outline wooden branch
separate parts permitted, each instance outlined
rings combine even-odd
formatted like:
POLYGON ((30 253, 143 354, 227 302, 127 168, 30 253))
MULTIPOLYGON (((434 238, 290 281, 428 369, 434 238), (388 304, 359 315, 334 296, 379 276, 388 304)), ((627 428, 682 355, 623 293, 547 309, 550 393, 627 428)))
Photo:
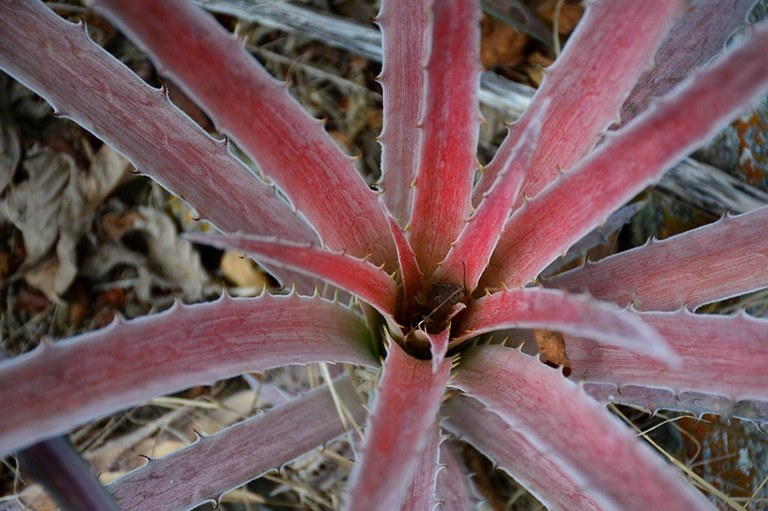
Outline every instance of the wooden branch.
POLYGON ((740 180, 715 167, 690 158, 686 158, 668 171, 662 179, 656 186, 658 190, 671 195, 692 206, 719 216, 728 211, 732 213, 744 213, 768 204, 768 193, 767 193, 740 180))

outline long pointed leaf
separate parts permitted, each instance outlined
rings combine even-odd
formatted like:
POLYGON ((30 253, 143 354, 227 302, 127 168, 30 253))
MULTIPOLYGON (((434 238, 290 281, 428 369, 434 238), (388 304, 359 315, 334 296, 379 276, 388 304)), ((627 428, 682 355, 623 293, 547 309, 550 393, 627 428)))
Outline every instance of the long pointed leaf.
POLYGON ((431 29, 429 21, 430 0, 386 0, 381 2, 381 9, 377 20, 380 25, 383 51, 382 71, 379 78, 383 93, 383 127, 379 138, 382 148, 381 163, 383 199, 389 210, 403 227, 408 224, 412 203, 412 185, 417 173, 421 143, 421 130, 418 124, 424 97, 425 68, 428 50, 427 37, 431 29))
POLYGON ((232 34, 223 29, 212 16, 186 0, 150 1, 97 0, 94 6, 150 52, 163 72, 174 78, 178 85, 201 105, 223 131, 232 137, 257 163, 265 174, 275 181, 318 232, 325 245, 340 250, 346 250, 359 257, 371 255, 378 264, 386 263, 394 271, 396 262, 393 243, 389 237, 384 215, 373 192, 354 168, 354 160, 343 154, 324 130, 321 121, 312 119, 290 95, 285 85, 269 75, 232 34))
POLYGON ((647 410, 652 414, 660 411, 669 410, 690 413, 698 417, 708 414, 715 414, 727 418, 734 417, 754 422, 763 429, 768 426, 768 402, 756 400, 745 400, 735 401, 727 397, 698 392, 675 392, 670 390, 634 385, 627 385, 617 388, 614 384, 608 383, 585 382, 583 385, 586 392, 596 400, 606 403, 615 403, 639 407, 647 410))
POLYGON ((390 347, 378 388, 378 393, 366 428, 367 434, 358 463, 351 477, 351 492, 345 508, 352 510, 389 511, 399 508, 415 470, 415 466, 428 442, 450 373, 451 360, 445 360, 437 372, 433 372, 432 365, 429 360, 418 360, 405 353, 396 342, 390 340, 390 347))
POLYGON ((578 475, 571 472, 568 467, 560 464, 535 448, 527 439, 494 413, 488 410, 477 400, 464 396, 457 396, 450 399, 442 408, 446 416, 444 427, 454 435, 470 443, 522 485, 538 499, 548 505, 552 509, 601 511, 611 509, 610 503, 600 503, 600 495, 594 495, 584 487, 578 475))
POLYGON ((384 314, 393 316, 396 312, 399 293, 395 281, 383 270, 366 261, 345 254, 335 253, 313 246, 295 244, 268 238, 233 234, 231 235, 188 235, 188 239, 205 244, 242 251, 260 260, 265 260, 277 265, 282 265, 299 272, 314 276, 347 291, 370 304, 384 314))
POLYGON ((317 237, 276 195, 274 189, 264 184, 230 155, 225 144, 214 140, 190 119, 169 102, 165 92, 151 88, 120 62, 90 40, 82 26, 73 25, 57 16, 38 1, 3 1, 0 19, 0 67, 47 100, 59 114, 72 119, 121 153, 140 171, 146 173, 190 203, 199 214, 226 231, 241 231, 266 234, 280 231, 288 240, 311 241, 317 237), (226 202, 227 208, 218 207, 226 202))
POLYGON ((451 246, 447 256, 435 272, 434 280, 440 282, 463 283, 470 295, 475 288, 497 244, 524 178, 525 169, 530 165, 532 156, 536 149, 542 126, 538 118, 528 124, 518 143, 509 156, 511 160, 497 176, 496 181, 490 190, 483 198, 477 209, 466 222, 457 239, 451 246))
POLYGON ((440 446, 440 461, 441 467, 437 477, 437 499, 443 507, 437 508, 443 511, 473 511, 479 508, 478 504, 481 500, 476 494, 470 482, 470 477, 467 469, 462 460, 460 448, 457 443, 444 441, 440 446))
POLYGON ((722 51, 728 38, 736 28, 745 23, 747 14, 758 0, 721 0, 719 1, 694 1, 678 19, 657 51, 653 61, 653 67, 643 73, 622 107, 622 125, 626 123, 649 106, 654 97, 664 96, 698 66, 703 66, 713 57, 722 51))
POLYGON ((559 59, 545 74, 545 79, 523 117, 511 129, 493 161, 489 165, 475 194, 475 199, 488 190, 496 176, 509 163, 509 155, 527 124, 541 115, 542 101, 551 100, 551 105, 544 120, 541 141, 528 172, 518 205, 524 196, 531 197, 537 194, 563 170, 569 169, 588 153, 598 141, 601 134, 615 121, 622 103, 642 72, 651 61, 654 53, 675 18, 686 4, 680 1, 659 0, 640 2, 632 0, 604 0, 591 3, 559 59))
POLYGON ((614 255, 557 276, 546 282, 547 286, 578 292, 588 292, 598 298, 615 302, 621 306, 632 305, 639 310, 675 310, 685 306, 695 308, 703 304, 728 298, 768 287, 768 237, 764 236, 768 229, 768 206, 758 210, 734 217, 727 216, 720 221, 661 241, 651 240, 643 246, 614 255))
POLYGON ((441 441, 440 431, 436 422, 434 427, 427 437, 426 446, 416 464, 413 476, 402 505, 400 507, 400 511, 433 511, 437 503, 435 498, 438 473, 440 469, 439 458, 439 448, 441 441))
POLYGON ((479 28, 480 9, 477 3, 464 0, 442 0, 434 3, 430 55, 427 70, 424 108, 420 122, 423 134, 418 174, 416 178, 410 227, 410 239, 419 262, 419 268, 429 277, 446 254, 450 245, 456 238, 470 212, 472 179, 477 166, 476 155, 480 119, 477 96, 479 85, 479 28))
POLYGON ((606 219, 610 213, 657 179, 665 170, 702 143, 727 121, 731 119, 768 89, 768 66, 744 66, 743 62, 760 62, 768 52, 768 25, 754 29, 741 45, 708 69, 695 76, 662 101, 612 136, 585 160, 516 212, 509 221, 483 280, 487 287, 497 286, 500 281, 518 287, 532 280, 551 262, 571 245, 606 219))
MULTIPOLYGON (((170 511, 188 509, 207 500, 216 502, 221 494, 283 465, 342 434, 346 429, 339 418, 334 398, 327 387, 321 387, 263 413, 208 436, 198 438, 197 442, 160 459, 154 459, 111 484, 109 490, 123 511, 161 509, 170 511), (298 424, 300 428, 286 428, 286 424, 298 424)), ((366 414, 352 384, 347 378, 334 382, 334 391, 355 420, 361 420, 366 414)))
POLYGON ((375 365, 368 347, 369 334, 361 317, 350 309, 316 297, 264 295, 251 299, 233 299, 225 297, 214 303, 189 306, 177 305, 163 313, 126 322, 119 321, 104 329, 54 344, 46 343, 32 353, 0 363, 0 402, 13 409, 14 413, 0 415, 0 454, 6 454, 44 438, 59 434, 87 421, 147 400, 153 397, 249 372, 290 364, 301 364, 317 361, 346 362, 375 365))
POLYGON ((617 386, 638 385, 672 390, 677 393, 696 391, 727 397, 733 401, 748 400, 768 401, 768 320, 755 319, 743 314, 732 316, 696 315, 686 311, 674 313, 642 313, 643 320, 660 333, 683 361, 673 370, 664 362, 609 346, 598 346, 590 340, 567 338, 568 354, 573 366, 572 378, 599 383, 610 383, 617 386))
POLYGON ((414 252, 400 225, 389 215, 390 230, 397 249, 399 265, 403 290, 404 303, 411 303, 415 296, 423 291, 423 276, 420 269, 414 252))
POLYGON ((612 304, 591 299, 587 296, 578 296, 552 290, 529 288, 505 291, 485 296, 471 303, 461 318, 458 333, 453 338, 460 341, 488 332, 509 328, 545 328, 588 337, 597 341, 666 360, 674 360, 676 356, 664 339, 645 323, 639 314, 617 308, 612 304))
POLYGON ((578 478, 581 487, 616 509, 644 511, 651 509, 690 511, 700 509, 714 509, 705 497, 683 481, 680 475, 638 440, 632 432, 612 417, 577 386, 556 371, 543 365, 535 358, 502 346, 478 346, 466 351, 462 357, 461 366, 452 379, 452 384, 478 400, 523 435, 532 446, 562 467, 569 469, 574 478, 578 478))

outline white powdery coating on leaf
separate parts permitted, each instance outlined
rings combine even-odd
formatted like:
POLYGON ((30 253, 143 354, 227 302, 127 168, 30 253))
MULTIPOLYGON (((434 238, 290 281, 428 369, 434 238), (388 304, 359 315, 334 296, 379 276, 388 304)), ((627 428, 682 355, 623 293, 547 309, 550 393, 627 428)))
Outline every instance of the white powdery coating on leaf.
POLYGON ((620 387, 631 385, 670 390, 676 393, 699 392, 727 398, 732 401, 753 400, 768 402, 768 324, 768 320, 752 318, 743 313, 732 316, 698 315, 684 310, 676 313, 641 313, 644 320, 662 334, 682 361, 674 370, 662 361, 652 359, 646 356, 609 346, 598 345, 592 341, 573 337, 567 339, 568 351, 573 367, 572 377, 588 382, 609 383, 620 387))
POLYGON ((225 296, 216 302, 189 306, 177 304, 166 312, 130 321, 118 320, 106 328, 51 345, 44 345, 31 353, 0 363, 0 401, 13 407, 15 413, 0 415, 0 454, 23 448, 40 439, 65 432, 75 426, 161 395, 245 373, 284 365, 326 361, 376 365, 369 349, 369 333, 361 316, 347 307, 316 297, 264 295, 251 299, 233 299, 225 296))
POLYGON ((576 482, 599 501, 610 502, 612 507, 633 511, 646 511, 650 509, 664 509, 668 511, 687 511, 713 508, 704 496, 688 484, 666 463, 636 438, 634 434, 559 372, 545 366, 535 358, 502 346, 478 346, 467 350, 463 356, 461 366, 454 374, 451 384, 475 398, 523 434, 533 447, 556 461, 558 465, 580 480, 576 482))
MULTIPOLYGON (((158 460, 152 460, 109 485, 110 493, 123 511, 162 509, 188 509, 208 499, 215 502, 222 492, 242 485, 269 470, 279 468, 286 463, 343 433, 346 429, 339 418, 332 394, 326 385, 209 436, 199 436, 195 443, 158 460), (301 428, 286 428, 286 424, 302 424, 301 428)), ((361 420, 365 413, 354 387, 348 378, 333 382, 335 393, 356 420, 361 420)))
POLYGON ((722 220, 660 241, 651 239, 643 246, 620 253, 559 275, 545 282, 548 287, 562 288, 575 292, 588 292, 598 298, 615 302, 622 306, 631 304, 638 310, 674 310, 684 307, 695 308, 704 304, 729 298, 768 287, 768 238, 764 234, 768 228, 768 206, 737 216, 726 215, 722 220))
POLYGON ((471 303, 459 325, 457 340, 465 340, 487 332, 509 328, 541 328, 589 337, 602 344, 607 344, 651 356, 673 366, 680 360, 661 335, 643 321, 642 316, 630 310, 623 310, 608 302, 602 302, 583 295, 574 295, 555 290, 527 288, 511 290, 490 294, 471 303))
POLYGON ((434 427, 439 406, 450 374, 451 360, 444 361, 438 371, 434 372, 430 361, 415 359, 403 351, 398 344, 390 340, 390 347, 379 384, 378 389, 366 429, 366 434, 355 470, 350 477, 351 491, 345 507, 350 510, 389 511, 398 508, 404 497, 413 473, 434 427))

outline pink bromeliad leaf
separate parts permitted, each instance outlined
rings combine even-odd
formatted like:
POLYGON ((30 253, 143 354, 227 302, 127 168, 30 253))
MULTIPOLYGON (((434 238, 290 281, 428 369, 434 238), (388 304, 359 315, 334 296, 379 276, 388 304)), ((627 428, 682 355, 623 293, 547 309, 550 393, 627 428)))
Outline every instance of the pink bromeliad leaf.
POLYGON ((569 249, 565 256, 553 261, 540 275, 544 283, 547 279, 562 272, 563 268, 571 267, 574 262, 587 260, 590 251, 608 243, 610 236, 619 232, 622 227, 630 222, 632 218, 648 204, 648 200, 640 200, 626 205, 611 214, 606 221, 581 239, 569 249))
POLYGON ((213 17, 185 0, 154 1, 138 0, 127 2, 116 0, 97 0, 94 4, 95 9, 106 16, 148 51, 163 73, 173 78, 184 91, 202 106, 221 130, 232 137, 254 160, 268 177, 274 180, 317 231, 325 245, 361 257, 371 255, 374 261, 395 270, 396 258, 384 215, 379 206, 374 192, 370 190, 355 168, 353 159, 343 154, 323 128, 322 122, 311 118, 288 92, 286 85, 276 80, 246 51, 235 37, 218 24, 213 17))
POLYGON ((213 139, 190 119, 169 102, 165 92, 151 88, 120 62, 90 40, 83 27, 65 21, 39 2, 11 2, 4 4, 0 24, 0 66, 49 102, 60 115, 70 118, 123 154, 139 171, 144 172, 191 204, 199 214, 226 231, 242 231, 263 234, 281 232, 285 238, 297 241, 312 241, 317 237, 291 210, 288 204, 277 197, 273 188, 263 183, 229 153, 225 144, 213 139), (46 65, 29 65, 42 62, 46 65))
POLYGON ((383 201, 402 227, 408 224, 412 205, 412 186, 417 173, 420 153, 421 130, 418 124, 424 96, 425 68, 428 55, 427 37, 432 29, 429 18, 430 1, 425 0, 386 0, 381 2, 381 9, 377 19, 381 28, 383 52, 382 70, 379 78, 383 93, 383 126, 379 139, 382 147, 381 162, 383 201))
POLYGON ((284 266, 296 271, 316 277, 347 291, 373 306, 384 315, 393 316, 396 312, 398 293, 395 281, 383 270, 364 260, 340 253, 336 253, 311 245, 304 245, 268 238, 237 234, 221 235, 190 234, 186 237, 195 242, 242 251, 257 259, 284 266))
POLYGON ((677 358, 664 339, 645 323, 637 313, 620 309, 612 304, 581 296, 535 288, 526 288, 503 291, 485 296, 471 303, 463 315, 454 340, 461 341, 492 331, 510 328, 543 328, 588 337, 602 343, 609 344, 671 362, 677 358))
POLYGON ((603 222, 609 214, 657 179, 666 169, 702 143, 724 123, 731 119, 768 89, 768 66, 751 66, 745 69, 740 63, 758 61, 768 52, 768 25, 754 30, 729 56, 693 77, 665 99, 614 134, 577 166, 519 209, 510 219, 480 285, 493 288, 503 282, 518 287, 530 282, 551 262, 575 242, 603 222))
POLYGON ((402 511, 433 511, 437 503, 435 497, 437 477, 440 469, 439 458, 439 447, 441 440, 439 429, 436 424, 428 434, 425 447, 421 454, 421 458, 417 461, 411 481, 400 509, 402 511))
POLYGON ((426 90, 420 123, 422 139, 418 173, 416 177, 412 212, 409 224, 411 242, 422 272, 429 278, 446 254, 450 245, 456 238, 470 212, 470 199, 473 176, 477 166, 476 155, 480 118, 477 99, 480 69, 477 57, 479 51, 480 9, 478 3, 461 0, 444 0, 433 4, 428 65, 426 71, 426 90))
MULTIPOLYGON (((450 329, 448 328, 439 333, 433 334, 421 329, 413 331, 415 338, 429 345, 433 371, 438 371, 441 366, 447 352, 451 338, 450 337, 450 329)), ((461 304, 461 308, 463 308, 463 304, 461 304)))
POLYGON ((443 424, 446 429, 456 436, 470 443, 502 469, 512 476, 538 499, 550 506, 550 509, 606 511, 611 508, 604 503, 588 489, 584 487, 581 478, 566 465, 560 464, 545 453, 540 452, 521 434, 494 413, 488 410, 477 400, 464 396, 457 396, 452 398, 443 406, 442 411, 447 418, 443 424))
POLYGON ((695 308, 703 304, 729 298, 768 287, 768 239, 764 235, 768 229, 768 206, 736 217, 727 216, 718 222, 660 241, 651 240, 646 245, 608 257, 596 263, 588 263, 583 267, 561 274, 546 282, 547 287, 555 287, 577 292, 588 292, 598 298, 615 302, 622 306, 630 304, 641 310, 675 310, 685 306, 695 308))
POLYGON ((457 442, 443 441, 440 446, 440 469, 437 476, 436 491, 437 499, 442 505, 441 509, 445 511, 473 511, 478 509, 480 500, 471 486, 470 477, 461 458, 461 447, 457 442))
POLYGON ((510 156, 521 134, 533 120, 542 115, 542 106, 545 99, 552 102, 544 119, 541 139, 526 175, 522 191, 516 205, 522 203, 522 198, 535 196, 550 182, 558 176, 558 171, 569 169, 588 153, 599 140, 602 133, 615 121, 622 103, 642 72, 650 62, 654 53, 676 16, 683 11, 686 2, 678 1, 656 0, 649 3, 630 0, 591 2, 585 14, 570 38, 561 56, 545 74, 545 79, 523 117, 511 127, 506 139, 489 165, 474 195, 476 201, 490 188, 495 178, 511 161, 510 156))
MULTIPOLYGON (((333 397, 328 387, 324 386, 278 406, 266 412, 224 429, 210 436, 199 437, 195 443, 160 459, 154 459, 109 485, 110 494, 123 511, 135 511, 155 509, 172 510, 190 509, 208 500, 217 502, 222 493, 240 486, 270 470, 277 468, 339 436, 347 429, 340 420, 333 397), (286 424, 300 424, 302 428, 286 428, 286 424)), ((347 378, 334 381, 334 392, 355 420, 361 421, 366 414, 354 387, 347 378)))
POLYGON ((462 354, 461 367, 452 378, 451 384, 475 398, 523 436, 532 447, 570 473, 579 486, 608 509, 645 511, 651 509, 688 511, 714 508, 704 496, 687 483, 669 466, 638 440, 632 432, 608 414, 576 385, 554 370, 543 365, 535 358, 502 346, 481 346, 471 348, 462 354))
POLYGON ((610 383, 586 382, 582 384, 586 392, 595 399, 604 403, 618 403, 642 408, 652 414, 664 410, 669 410, 694 414, 699 417, 705 414, 713 414, 728 418, 734 417, 750 421, 764 429, 768 424, 768 401, 746 400, 734 401, 726 397, 712 394, 690 391, 676 393, 670 390, 649 387, 642 385, 626 385, 619 388, 610 383))
MULTIPOLYGON (((383 197, 377 198, 319 125, 209 15, 180 2, 94 0, 144 45, 281 186, 318 232, 321 242, 280 197, 174 109, 159 92, 121 89, 121 80, 57 70, 69 82, 52 96, 106 133, 136 153, 151 144, 177 143, 161 129, 128 128, 129 138, 104 125, 111 104, 100 99, 92 113, 88 95, 114 97, 123 121, 131 108, 146 110, 160 104, 162 121, 186 131, 181 152, 158 166, 209 210, 227 209, 229 193, 240 201, 238 185, 255 187, 279 217, 265 226, 261 209, 255 222, 240 203, 221 219, 250 234, 212 238, 337 285, 361 297, 363 313, 317 297, 271 296, 182 307, 51 345, 0 365, 0 398, 12 413, 0 418, 0 454, 159 394, 277 365, 324 361, 376 365, 372 338, 385 321, 368 303, 390 319, 396 313, 412 330, 390 345, 346 505, 351 510, 431 509, 445 496, 451 510, 467 488, 446 493, 446 485, 457 481, 457 469, 442 484, 438 461, 455 465, 441 444, 441 409, 447 413, 446 429, 471 441, 554 506, 566 509, 693 510, 713 507, 572 382, 534 358, 501 346, 476 346, 463 351, 452 385, 467 394, 442 405, 453 360, 444 360, 450 345, 496 329, 544 327, 598 340, 567 339, 572 368, 585 384, 620 393, 630 385, 640 390, 625 401, 663 407, 661 392, 677 393, 684 408, 698 399, 715 409, 720 398, 768 419, 767 322, 742 316, 709 319, 688 313, 640 313, 552 289, 508 289, 473 301, 464 286, 474 290, 519 192, 522 167, 531 190, 542 190, 513 216, 482 284, 525 284, 568 247, 768 85, 768 71, 743 68, 740 61, 755 62, 768 50, 768 26, 730 56, 737 64, 719 64, 634 121, 557 182, 547 183, 591 151, 684 0, 597 0, 527 116, 516 126, 478 189, 485 198, 469 218, 477 128, 477 78, 478 2, 444 0, 407 4, 386 0, 382 22, 393 59, 383 73, 391 125, 385 125, 382 143, 386 154, 383 197), (188 185, 181 170, 213 148, 215 158, 188 185), (420 360, 400 348, 415 339, 429 343, 432 360, 420 360), (539 152, 527 139, 538 139, 539 126, 551 135, 539 152), (66 97, 67 88, 84 84, 87 96, 66 97), (450 289, 445 312, 431 299, 450 289), (205 198, 206 188, 222 185, 226 194, 205 198), (253 235, 278 232, 282 241, 253 235), (444 324, 439 334, 418 330, 444 324), (395 211, 395 221, 378 202, 395 211), (407 87, 419 89, 406 99, 407 87), (232 169, 236 177, 219 177, 232 169)), ((123 480, 134 507, 162 509, 209 498, 343 432, 332 398, 321 390, 196 444, 165 461, 155 461, 123 480), (140 500, 148 494, 174 503, 140 500), (301 425, 286 433, 285 423, 301 425)), ((734 245, 758 254, 739 259, 756 278, 751 282, 720 264, 710 265, 720 274, 659 298, 657 303, 675 303, 684 295, 707 301, 765 286, 765 243, 741 235, 734 245)), ((685 271, 651 273, 649 267, 678 247, 690 261, 696 240, 711 244, 727 241, 730 218, 660 249, 642 248, 622 262, 644 266, 649 277, 671 278, 685 271)), ((35 50, 23 54, 49 61, 48 51, 72 68, 88 41, 83 34, 56 40, 53 22, 26 22, 35 50)), ((0 68, 27 35, 0 19, 0 68)), ((28 64, 12 68, 46 90, 48 76, 24 69, 28 64)), ((88 66, 104 56, 84 50, 84 74, 113 68, 88 66)), ((10 0, 0 0, 9 13, 35 12, 10 0)), ((633 291, 641 278, 631 275, 616 285, 633 291)), ((356 390, 342 383, 341 396, 353 397, 356 390)), ((154 123, 144 112, 130 121, 154 123)), ((748 218, 763 226, 764 213, 748 218)))
POLYGON ((351 491, 345 507, 350 510, 389 511, 401 505, 416 467, 433 434, 434 424, 450 373, 451 361, 446 359, 437 372, 433 372, 431 361, 415 359, 407 354, 392 340, 378 386, 378 390, 366 429, 367 434, 358 456, 358 463, 350 478, 351 491))
MULTIPOLYGON (((14 453, 19 469, 44 487, 48 493, 62 509, 91 509, 101 511, 122 511, 117 505, 98 479, 91 466, 72 445, 67 438, 60 436, 42 441, 14 453)), ((17 502, 22 502, 21 496, 17 502)))
POLYGON ((392 236, 396 246, 403 290, 403 295, 405 303, 411 303, 415 296, 423 291, 423 276, 420 269, 414 252, 405 234, 399 224, 389 215, 387 215, 392 236))
MULTIPOLYGON (((538 142, 542 127, 540 117, 527 125, 526 130, 522 133, 517 145, 510 155, 511 162, 499 173, 493 186, 483 199, 477 209, 467 221, 460 233, 457 240, 452 244, 447 256, 435 272, 433 280, 440 282, 450 282, 464 285, 469 293, 473 292, 488 263, 501 234, 525 175, 524 171, 530 164, 538 142)), ((542 109, 546 113, 546 103, 542 109)))
POLYGON ((0 363, 0 379, 17 383, 0 387, 0 402, 13 406, 14 413, 0 415, 0 452, 4 455, 41 439, 65 432, 77 425, 164 394, 249 372, 290 364, 303 364, 315 361, 346 362, 375 366, 376 362, 368 346, 370 335, 362 318, 350 309, 317 297, 264 295, 251 299, 233 299, 225 297, 216 302, 189 306, 177 305, 163 313, 129 321, 119 320, 106 328, 54 344, 47 343, 31 353, 0 363))
POLYGON ((639 385, 670 390, 676 393, 697 392, 726 397, 732 401, 753 400, 768 402, 768 327, 768 321, 741 314, 733 316, 695 315, 687 311, 673 313, 650 312, 641 314, 643 320, 665 338, 673 350, 682 360, 674 369, 662 361, 611 346, 597 345, 594 341, 568 337, 568 354, 573 366, 572 377, 578 380, 600 383, 610 383, 616 386, 639 385))
POLYGON ((621 113, 621 123, 625 124, 649 106, 653 98, 664 96, 687 77, 696 67, 703 66, 713 57, 722 51, 729 36, 741 25, 745 23, 746 16, 755 4, 757 0, 723 0, 719 1, 701 1, 691 2, 683 15, 678 18, 654 56, 652 68, 644 72, 623 105, 621 113))

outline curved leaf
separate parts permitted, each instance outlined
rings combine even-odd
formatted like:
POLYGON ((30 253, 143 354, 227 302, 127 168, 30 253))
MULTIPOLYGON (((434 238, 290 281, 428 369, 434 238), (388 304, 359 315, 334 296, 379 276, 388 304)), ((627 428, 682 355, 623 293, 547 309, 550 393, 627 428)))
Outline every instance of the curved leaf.
MULTIPOLYGON (((488 193, 484 195, 477 209, 466 222, 445 258, 436 270, 433 280, 441 282, 463 283, 469 294, 473 292, 482 274, 485 270, 501 235, 506 221, 510 214, 516 197, 525 176, 525 169, 530 165, 541 131, 541 119, 538 118, 529 123, 509 157, 510 161, 497 176, 495 181, 488 193)), ((545 100, 541 111, 546 112, 549 102, 545 100)))
POLYGON ((395 281, 383 270, 366 261, 344 254, 330 252, 322 248, 286 242, 274 239, 237 234, 225 235, 204 235, 189 234, 188 239, 205 244, 242 251, 259 260, 265 260, 277 265, 316 277, 334 285, 356 296, 379 310, 383 315, 395 315, 399 293, 395 281))
POLYGON ((533 197, 558 176, 558 171, 569 169, 588 153, 598 141, 602 133, 615 121, 622 103, 642 72, 651 61, 654 53, 677 15, 683 11, 686 2, 662 0, 639 2, 632 0, 604 0, 590 3, 585 13, 555 64, 545 72, 545 79, 523 117, 511 127, 504 142, 487 168, 482 180, 475 191, 475 201, 488 190, 495 178, 510 162, 509 156, 528 124, 542 115, 542 101, 553 101, 542 123, 544 127, 541 138, 516 205, 521 204, 524 197, 533 197))
POLYGON ((404 498, 418 462, 428 444, 450 373, 451 361, 446 359, 435 373, 429 360, 417 360, 404 352, 396 342, 390 340, 390 347, 378 387, 378 391, 366 429, 366 437, 359 453, 358 463, 350 477, 351 491, 345 509, 356 510, 360 509, 390 511, 398 508, 404 498))
POLYGON ((730 35, 741 25, 745 23, 747 15, 758 0, 720 0, 718 1, 693 1, 678 19, 657 51, 653 61, 653 67, 645 71, 623 105, 621 123, 625 124, 649 106, 654 98, 664 96, 676 85, 682 81, 698 66, 703 66, 713 57, 722 51, 730 35))
POLYGON ((541 328, 589 337, 600 343, 608 344, 671 362, 677 360, 676 354, 670 348, 665 339, 644 323, 640 315, 627 310, 622 310, 609 303, 591 299, 587 296, 579 296, 553 290, 526 288, 490 294, 471 303, 462 316, 455 340, 462 341, 491 331, 509 328, 541 328))
POLYGON ((167 100, 167 92, 151 88, 120 62, 88 38, 84 26, 78 26, 61 19, 39 1, 2 1, 0 21, 0 66, 49 102, 59 114, 72 119, 122 154, 140 171, 146 173, 192 205, 197 213, 226 231, 241 231, 265 234, 277 232, 294 241, 313 241, 317 236, 291 210, 287 203, 277 197, 273 188, 264 184, 229 153, 225 143, 213 139, 167 100))
POLYGON ((475 398, 523 435, 533 448, 546 456, 564 470, 568 470, 583 491, 588 491, 609 509, 636 510, 661 509, 673 511, 713 510, 713 505, 660 458, 638 440, 631 431, 611 416, 576 385, 562 376, 560 372, 543 365, 535 358, 502 346, 478 346, 467 350, 462 357, 461 364, 450 383, 475 398))
POLYGON ((643 320, 665 338, 674 352, 680 357, 681 363, 672 369, 667 363, 611 346, 598 346, 591 340, 567 338, 568 353, 573 367, 572 378, 598 383, 610 383, 618 386, 637 385, 669 390, 679 393, 696 391, 726 397, 734 401, 747 400, 768 401, 768 320, 752 318, 744 314, 729 316, 701 315, 682 311, 674 313, 640 313, 643 320))
POLYGON ((377 365, 368 348, 369 334, 362 318, 349 308, 315 297, 264 295, 251 299, 232 299, 224 296, 218 302, 190 306, 176 305, 166 312, 126 322, 120 319, 106 328, 54 344, 46 343, 31 353, 0 363, 0 403, 13 408, 14 414, 0 414, 0 453, 6 454, 44 438, 59 434, 87 421, 145 401, 153 397, 249 372, 285 365, 324 361, 377 365))
POLYGON ((585 382, 583 385, 586 392, 595 399, 604 403, 616 403, 639 407, 652 414, 664 410, 670 410, 689 413, 699 417, 705 414, 715 414, 727 418, 734 417, 755 422, 762 429, 768 427, 768 401, 745 400, 735 401, 727 397, 697 392, 675 392, 670 390, 634 385, 625 385, 619 388, 610 383, 585 382))
POLYGON ((477 165, 476 156, 480 117, 478 106, 479 72, 480 8, 478 2, 462 0, 442 0, 432 4, 433 15, 430 53, 426 73, 426 91, 420 123, 422 130, 421 154, 415 184, 412 213, 409 224, 411 242, 422 272, 429 278, 446 254, 450 245, 456 238, 470 212, 472 182, 477 165))
POLYGON ((388 219, 390 226, 390 230, 397 249, 399 265, 403 290, 404 303, 411 303, 415 296, 421 292, 423 287, 423 276, 410 243, 398 223, 392 217, 388 215, 388 219))
MULTIPOLYGON (((123 511, 156 509, 171 510, 189 509, 207 500, 217 501, 221 493, 235 488, 302 455, 344 433, 346 429, 339 418, 334 399, 328 387, 324 386, 209 436, 201 437, 193 444, 160 459, 152 459, 146 464, 112 483, 109 490, 123 511), (300 424, 302 428, 286 428, 286 424, 300 424)), ((366 414, 354 387, 348 379, 334 381, 334 392, 356 420, 361 420, 366 414)))
POLYGON ((510 219, 480 286, 495 287, 501 282, 518 287, 530 282, 551 262, 575 242, 605 220, 609 214, 657 179, 678 160, 699 146, 721 126, 734 117, 768 89, 768 66, 743 66, 743 62, 759 62, 768 52, 768 24, 757 28, 724 58, 692 78, 665 99, 614 134, 577 166, 524 205, 510 219))
POLYGON ((695 308, 703 304, 729 298, 768 287, 768 237, 764 236, 768 228, 768 206, 736 217, 727 216, 718 222, 660 241, 652 240, 643 246, 608 257, 596 263, 589 262, 584 266, 559 275, 546 282, 547 287, 566 289, 575 292, 587 292, 598 298, 615 302, 621 306, 632 305, 639 310, 674 310, 684 307, 695 308))
POLYGON ((234 36, 221 27, 212 16, 186 0, 148 1, 97 0, 94 6, 149 52, 164 74, 172 77, 179 86, 200 104, 222 130, 233 138, 254 160, 268 177, 274 180, 318 232, 325 245, 361 257, 371 255, 378 264, 386 264, 392 272, 395 268, 395 255, 384 217, 374 193, 356 171, 353 159, 343 154, 324 130, 322 122, 311 118, 289 93, 286 86, 267 73, 234 36))
POLYGON ((383 52, 382 70, 379 77, 383 94, 383 126, 379 139, 381 146, 381 185, 383 189, 382 197, 389 210, 401 226, 406 226, 410 218, 412 203, 412 186, 418 170, 422 132, 418 124, 424 98, 425 66, 429 49, 427 40, 431 30, 429 14, 430 0, 386 0, 381 2, 381 9, 377 21, 381 29, 383 52))
POLYGON ((478 496, 471 485, 468 469, 463 462, 461 454, 461 446, 456 442, 443 441, 440 445, 439 456, 441 466, 437 476, 437 499, 443 507, 437 508, 443 511, 476 511, 479 507, 479 503, 482 499, 478 496))
POLYGON ((426 442, 426 446, 417 462, 412 479, 399 511, 433 511, 437 505, 436 496, 436 484, 440 468, 439 459, 439 449, 441 442, 440 431, 436 423, 430 432, 426 442))
POLYGON ((443 407, 443 413, 447 416, 443 426, 453 434, 470 443, 516 480, 541 501, 549 505, 549 509, 607 511, 612 508, 585 488, 580 478, 565 467, 538 450, 523 436, 497 415, 483 406, 478 400, 464 396, 454 396, 443 407))

